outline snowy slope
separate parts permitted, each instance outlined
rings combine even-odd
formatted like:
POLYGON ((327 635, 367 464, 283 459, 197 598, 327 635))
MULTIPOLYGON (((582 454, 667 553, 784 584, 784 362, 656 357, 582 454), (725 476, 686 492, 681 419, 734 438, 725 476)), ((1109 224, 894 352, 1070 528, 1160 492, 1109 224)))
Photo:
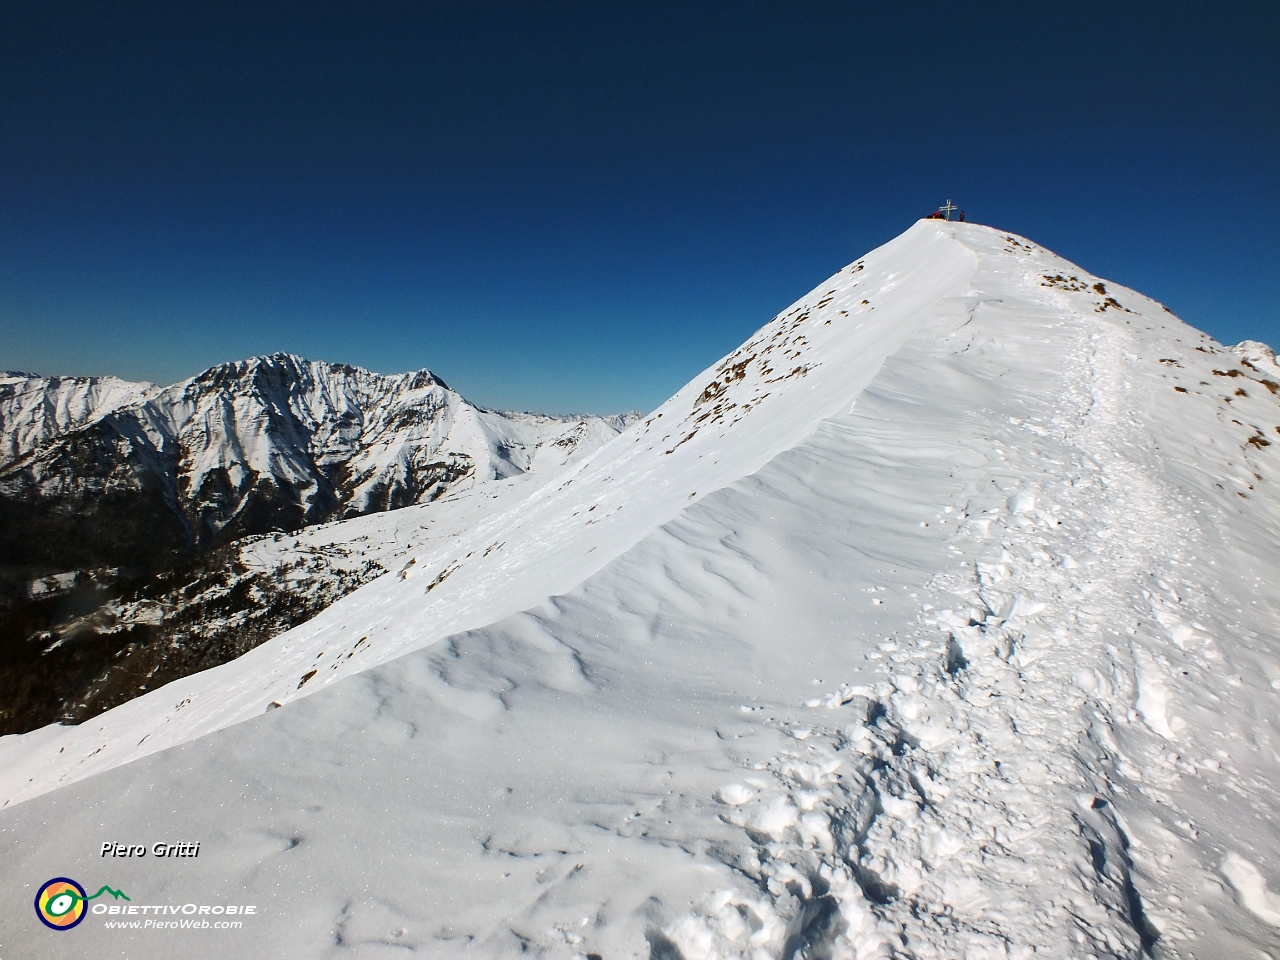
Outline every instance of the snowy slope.
POLYGON ((403 566, 413 552, 449 545, 490 514, 514 506, 556 475, 555 465, 547 463, 539 470, 502 480, 464 482, 436 501, 309 527, 294 533, 243 537, 184 575, 161 578, 157 587, 143 591, 143 596, 114 599, 85 617, 65 623, 54 635, 79 638, 87 625, 95 627, 99 635, 117 633, 135 624, 151 623, 165 628, 148 647, 136 641, 106 666, 106 678, 121 671, 144 674, 151 689, 175 677, 173 655, 199 658, 201 670, 230 659, 298 623, 306 620, 361 585, 403 566))
POLYGON ((5 375, 0 381, 0 640, 0 734, 22 733, 54 721, 80 722, 172 680, 218 665, 309 619, 332 602, 386 570, 382 563, 416 544, 441 542, 437 527, 458 531, 452 506, 388 526, 416 530, 409 541, 370 551, 359 528, 331 529, 317 538, 287 536, 328 521, 449 500, 454 493, 492 508, 494 497, 467 495, 484 484, 506 484, 497 499, 509 504, 512 491, 527 493, 608 441, 636 417, 555 416, 485 410, 470 403, 427 371, 391 376, 279 354, 215 367, 167 389, 121 381, 5 375), (262 563, 263 535, 297 545, 296 554, 262 563), (537 474, 539 483, 507 483, 537 474))
MULTIPOLYGON (((84 724, 0 740, 7 899, 19 903, 46 874, 111 883, 156 904, 226 896, 261 905, 234 947, 245 956, 573 956, 1240 957, 1280 951, 1277 714, 1280 503, 1273 486, 1280 440, 1280 369, 1261 345, 1222 349, 1143 296, 1097 279, 1029 242, 979 226, 924 221, 819 287, 640 424, 511 510, 344 599, 315 620, 218 669, 180 681, 84 724), (177 865, 96 859, 99 842, 153 834, 203 840, 201 859, 177 865)), ((106 929, 96 917, 53 941, 32 920, 5 940, 55 957, 127 949, 131 956, 210 956, 230 940, 106 929)))
POLYGON ((53 786, 262 713, 268 706, 311 694, 329 683, 456 632, 486 625, 573 587, 698 498, 748 474, 813 431, 823 418, 847 408, 893 350, 922 325, 939 322, 929 307, 943 298, 943 322, 962 323, 970 304, 944 299, 965 289, 975 262, 972 252, 940 233, 916 229, 876 252, 878 262, 863 281, 864 263, 856 263, 764 327, 735 353, 693 381, 640 424, 508 514, 495 515, 447 550, 412 558, 399 578, 372 584, 344 604, 342 613, 320 617, 229 665, 216 677, 193 678, 113 712, 92 744, 66 750, 58 735, 59 770, 47 769, 41 782, 53 786), (137 753, 100 749, 114 723, 148 733, 137 753), (350 622, 360 623, 362 637, 347 636, 350 622), (330 658, 319 678, 319 657, 327 651, 330 658))

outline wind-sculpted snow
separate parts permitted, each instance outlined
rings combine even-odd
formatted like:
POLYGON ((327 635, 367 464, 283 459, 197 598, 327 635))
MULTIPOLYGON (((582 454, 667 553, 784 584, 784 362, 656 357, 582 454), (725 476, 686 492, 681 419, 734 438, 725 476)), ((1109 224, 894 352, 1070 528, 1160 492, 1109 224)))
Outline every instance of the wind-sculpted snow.
MULTIPOLYGON (((1223 349, 1142 296, 1093 277, 1025 240, 981 227, 925 221, 824 284, 629 432, 507 513, 353 594, 311 623, 222 668, 179 682, 84 725, 2 740, 12 888, 93 857, 102 832, 202 830, 207 850, 173 885, 227 889, 265 906, 245 956, 503 956, 684 958, 1232 958, 1280 951, 1277 716, 1280 511, 1273 487, 1280 428, 1274 359, 1260 344, 1223 349), (120 767, 120 763, 212 730, 205 738, 120 767)), ((173 955, 175 940, 86 928, 87 939, 141 956, 173 955)), ((114 885, 157 883, 144 865, 112 863, 114 885)))
POLYGON ((918 228, 872 254, 873 270, 860 260, 769 323, 736 352, 692 382, 640 424, 510 512, 493 516, 447 550, 410 558, 395 577, 381 578, 298 630, 288 632, 214 672, 181 681, 101 716, 90 727, 48 732, 58 743, 53 764, 17 796, 52 787, 255 716, 272 704, 284 704, 352 674, 459 631, 481 627, 572 588, 702 495, 740 479, 805 438, 825 417, 848 409, 891 352, 925 325, 956 326, 964 322, 969 305, 963 298, 975 263, 974 254, 942 232, 918 228), (128 752, 108 749, 114 725, 146 731, 128 752), (67 737, 87 738, 68 750, 67 737))

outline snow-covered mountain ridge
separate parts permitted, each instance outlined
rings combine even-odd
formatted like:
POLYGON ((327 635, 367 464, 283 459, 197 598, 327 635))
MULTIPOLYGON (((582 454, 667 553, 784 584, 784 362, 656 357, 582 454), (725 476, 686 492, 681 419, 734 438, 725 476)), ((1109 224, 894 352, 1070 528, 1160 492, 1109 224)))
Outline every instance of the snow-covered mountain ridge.
MULTIPOLYGON (((1263 345, 1218 346, 1142 295, 1091 275, 1027 240, 976 225, 924 221, 820 285, 632 429, 506 511, 406 556, 399 568, 234 662, 177 682, 81 725, 0 739, 0 778, 14 874, 0 881, 16 901, 25 878, 90 867, 102 832, 199 826, 209 854, 162 880, 144 864, 112 864, 121 887, 226 889, 264 906, 248 954, 718 958, 1242 957, 1280 951, 1280 790, 1280 638, 1279 370, 1263 345)), ((147 957, 173 945, 84 926, 85 938, 147 957)))
POLYGON ((355 367, 279 354, 220 365, 165 389, 108 378, 6 378, 0 385, 0 491, 10 523, 4 562, 49 567, 36 543, 54 543, 67 523, 110 528, 89 536, 98 563, 144 565, 148 557, 228 541, 242 535, 286 529, 433 500, 464 478, 504 479, 547 464, 562 467, 582 444, 588 450, 619 431, 624 422, 596 417, 558 417, 488 412, 469 403, 427 370, 387 377, 355 367))
POLYGON ((0 373, 0 463, 9 464, 23 457, 49 441, 95 421, 115 409, 142 401, 160 390, 154 384, 129 382, 113 377, 44 377, 16 372, 0 373))

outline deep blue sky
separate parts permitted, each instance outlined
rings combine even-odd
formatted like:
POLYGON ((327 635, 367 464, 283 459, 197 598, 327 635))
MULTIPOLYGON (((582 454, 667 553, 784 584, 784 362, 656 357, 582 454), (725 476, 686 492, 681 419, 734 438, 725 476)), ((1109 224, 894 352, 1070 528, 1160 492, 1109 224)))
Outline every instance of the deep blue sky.
POLYGON ((471 400, 493 406, 564 411, 648 410, 813 285, 952 196, 977 220, 1025 234, 1094 272, 1145 292, 1219 339, 1280 341, 1280 3, 1063 3, 643 2, 167 3, 7 3, 0 15, 0 368, 175 381, 221 361, 280 350, 392 372, 428 366, 471 400))

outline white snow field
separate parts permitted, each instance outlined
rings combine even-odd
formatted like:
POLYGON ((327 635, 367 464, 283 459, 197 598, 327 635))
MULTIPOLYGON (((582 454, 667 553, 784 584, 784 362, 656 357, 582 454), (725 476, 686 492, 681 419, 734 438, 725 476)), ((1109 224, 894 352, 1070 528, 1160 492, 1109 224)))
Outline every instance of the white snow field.
POLYGON ((525 499, 407 557, 403 566, 236 661, 166 686, 83 724, 0 739, 0 956, 174 958, 590 957, 611 958, 1280 958, 1280 636, 1280 396, 1280 367, 1260 343, 1225 349, 1136 292, 1100 280, 1028 241, 978 225, 923 221, 816 288, 647 418, 525 499), (157 929, 169 914, 89 914, 76 929, 54 933, 33 916, 32 897, 53 876, 122 889, 136 906, 255 905, 239 929, 157 929), (199 858, 101 858, 102 843, 201 842, 199 858))

